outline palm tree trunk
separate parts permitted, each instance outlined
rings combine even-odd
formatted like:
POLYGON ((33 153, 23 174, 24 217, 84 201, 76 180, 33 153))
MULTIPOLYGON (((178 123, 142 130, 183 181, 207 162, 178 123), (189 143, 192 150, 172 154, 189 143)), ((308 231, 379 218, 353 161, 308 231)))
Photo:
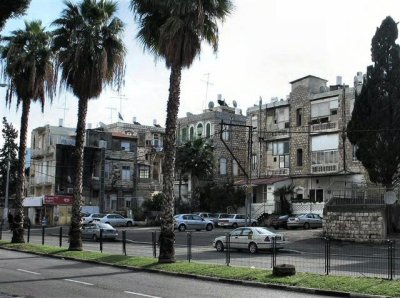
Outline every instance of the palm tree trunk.
POLYGON ((82 251, 81 222, 82 188, 83 171, 84 149, 86 118, 88 102, 88 99, 84 98, 80 98, 79 101, 78 114, 78 118, 76 134, 75 154, 74 155, 76 162, 74 189, 73 193, 74 197, 72 208, 71 224, 69 234, 69 250, 76 251, 82 251))
POLYGON ((15 209, 12 227, 13 234, 11 242, 14 243, 25 243, 24 239, 23 220, 24 217, 23 210, 24 186, 25 178, 25 166, 26 144, 28 124, 29 115, 30 107, 30 99, 22 99, 23 104, 21 117, 20 138, 20 142, 18 158, 18 169, 16 193, 16 197, 14 203, 14 209, 15 209))
POLYGON ((171 67, 169 96, 167 106, 167 112, 166 127, 164 141, 164 154, 163 173, 164 177, 163 182, 163 202, 161 220, 161 230, 159 240, 160 244, 159 263, 170 263, 175 262, 175 254, 174 243, 175 239, 173 219, 174 201, 174 175, 175 153, 176 149, 175 147, 176 129, 177 117, 179 108, 180 94, 181 66, 175 66, 177 65, 171 67))

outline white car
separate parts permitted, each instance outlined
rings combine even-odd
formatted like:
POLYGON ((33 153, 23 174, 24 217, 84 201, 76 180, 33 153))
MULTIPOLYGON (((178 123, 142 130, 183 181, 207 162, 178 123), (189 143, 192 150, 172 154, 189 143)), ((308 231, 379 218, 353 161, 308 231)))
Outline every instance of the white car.
POLYGON ((127 226, 129 227, 134 225, 134 219, 132 218, 126 218, 122 216, 119 214, 105 214, 100 220, 100 222, 109 224, 112 226, 127 226))
POLYGON ((94 221, 100 221, 100 218, 104 216, 104 214, 97 213, 93 213, 91 214, 84 214, 86 215, 82 217, 82 224, 88 224, 93 222, 94 221))
MULTIPOLYGON (((279 249, 283 248, 287 242, 284 236, 280 234, 277 234, 263 227, 242 227, 234 230, 229 233, 230 237, 230 248, 237 249, 246 249, 251 253, 255 253, 259 250, 264 249, 269 249, 273 248, 273 239, 275 236, 276 244, 275 248, 279 249)), ((226 240, 226 236, 221 236, 214 239, 213 246, 218 252, 222 252, 227 247, 226 240)))
MULTIPOLYGON (((236 228, 242 226, 246 226, 246 216, 242 214, 230 214, 226 217, 218 220, 218 226, 221 227, 230 227, 235 229, 236 228)), ((249 220, 247 220, 247 225, 250 226, 256 226, 257 224, 257 220, 253 219, 249 220)))

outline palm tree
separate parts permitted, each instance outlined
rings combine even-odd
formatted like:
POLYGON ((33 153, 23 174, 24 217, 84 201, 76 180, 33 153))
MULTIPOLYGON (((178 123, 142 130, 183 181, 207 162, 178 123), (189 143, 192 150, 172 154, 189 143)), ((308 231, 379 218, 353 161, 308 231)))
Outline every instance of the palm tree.
POLYGON ((209 144, 202 139, 195 139, 197 140, 187 142, 183 146, 176 149, 176 160, 175 165, 180 173, 180 177, 184 173, 190 173, 191 180, 192 184, 192 209, 194 210, 198 208, 200 203, 200 195, 198 187, 200 179, 209 177, 213 174, 214 168, 214 160, 213 153, 214 147, 209 144))
POLYGON ((15 17, 24 14, 30 3, 30 0, 2 0, 0 4, 0 30, 3 28, 6 22, 9 18, 15 17))
POLYGON ((124 26, 121 20, 115 16, 117 8, 116 2, 105 0, 84 0, 77 5, 68 1, 64 2, 67 7, 62 12, 61 17, 54 21, 53 25, 58 26, 54 32, 54 47, 57 52, 57 58, 61 72, 61 84, 71 91, 79 99, 78 110, 78 117, 76 133, 75 156, 76 175, 74 183, 74 200, 72 208, 71 225, 69 235, 69 250, 82 250, 81 229, 81 215, 80 210, 82 203, 82 189, 83 155, 88 100, 99 97, 105 85, 113 85, 120 88, 124 73, 125 48, 122 39, 124 26))
POLYGON ((51 34, 46 32, 40 21, 33 21, 31 22, 25 22, 25 29, 13 31, 11 35, 1 39, 7 43, 1 50, 1 58, 4 65, 4 75, 8 82, 8 88, 6 98, 6 105, 11 106, 12 96, 16 96, 17 109, 22 103, 22 110, 20 130, 20 140, 18 156, 18 173, 16 195, 14 206, 15 207, 12 242, 17 243, 24 243, 23 230, 23 207, 22 207, 25 176, 25 162, 28 121, 31 101, 40 101, 43 112, 46 95, 52 100, 55 90, 56 80, 55 82, 53 63, 53 54, 51 50, 51 34))
POLYGON ((204 40, 212 46, 216 53, 218 46, 218 22, 223 21, 233 8, 232 0, 131 0, 131 8, 139 24, 139 31, 137 37, 144 47, 156 56, 165 59, 167 68, 171 68, 169 94, 167 105, 166 130, 164 138, 163 189, 164 200, 161 220, 160 247, 159 261, 164 263, 175 262, 173 213, 174 201, 173 187, 174 183, 174 167, 176 130, 177 118, 180 100, 180 85, 182 68, 191 66, 194 59, 201 52, 201 42, 204 40))

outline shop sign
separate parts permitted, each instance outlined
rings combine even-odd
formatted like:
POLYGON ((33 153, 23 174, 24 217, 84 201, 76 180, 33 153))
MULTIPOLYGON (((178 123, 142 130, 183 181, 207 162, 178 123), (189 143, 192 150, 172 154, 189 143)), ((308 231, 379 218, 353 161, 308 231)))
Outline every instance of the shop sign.
POLYGON ((73 199, 73 197, 72 196, 54 195, 46 195, 44 199, 44 204, 51 205, 72 205, 73 199))

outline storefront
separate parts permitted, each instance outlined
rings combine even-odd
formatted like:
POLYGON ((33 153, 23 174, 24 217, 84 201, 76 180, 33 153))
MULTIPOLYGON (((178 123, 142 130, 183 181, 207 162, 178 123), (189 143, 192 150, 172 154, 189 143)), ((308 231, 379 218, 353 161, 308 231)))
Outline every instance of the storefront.
POLYGON ((66 225, 70 224, 73 198, 72 196, 56 195, 46 195, 44 198, 45 215, 47 220, 50 225, 66 225))
POLYGON ((41 196, 37 196, 39 197, 25 197, 23 201, 24 212, 24 216, 28 218, 29 218, 30 221, 32 225, 40 225, 41 221, 41 219, 44 215, 43 198, 45 197, 41 196))

